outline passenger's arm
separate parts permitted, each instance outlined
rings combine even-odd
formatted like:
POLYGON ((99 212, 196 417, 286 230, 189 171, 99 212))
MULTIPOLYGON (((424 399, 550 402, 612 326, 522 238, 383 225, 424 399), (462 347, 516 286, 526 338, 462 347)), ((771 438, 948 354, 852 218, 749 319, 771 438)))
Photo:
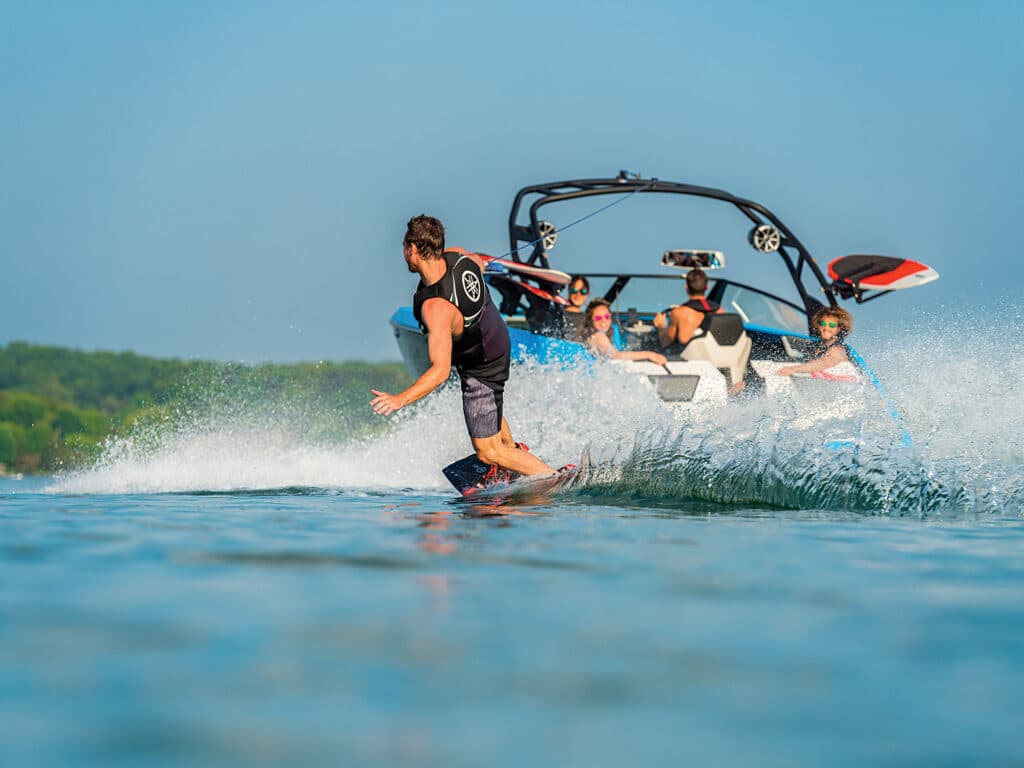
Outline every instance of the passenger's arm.
POLYGON ((445 382, 450 375, 452 347, 452 325, 456 308, 449 302, 439 298, 426 300, 422 308, 422 317, 428 333, 428 349, 431 365, 409 388, 396 395, 370 389, 376 397, 370 402, 374 411, 381 415, 388 415, 424 397, 445 382))
POLYGON ((631 350, 627 351, 621 351, 615 348, 613 344, 606 334, 598 332, 591 335, 588 344, 595 353, 619 360, 650 361, 663 366, 667 361, 664 355, 656 352, 631 350))
POLYGON ((777 375, 788 376, 797 373, 811 373, 826 370, 849 360, 848 356, 842 346, 836 345, 831 348, 822 356, 814 360, 802 364, 780 368, 777 372, 777 375))
POLYGON ((667 358, 663 354, 651 351, 643 350, 632 350, 620 351, 616 350, 613 356, 616 359, 621 359, 637 361, 649 361, 663 367, 667 362, 667 358))

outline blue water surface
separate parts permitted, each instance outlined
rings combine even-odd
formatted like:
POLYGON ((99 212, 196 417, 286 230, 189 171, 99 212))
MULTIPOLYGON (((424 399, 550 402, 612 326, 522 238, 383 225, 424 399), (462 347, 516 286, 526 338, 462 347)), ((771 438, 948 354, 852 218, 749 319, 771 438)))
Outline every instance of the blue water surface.
POLYGON ((1024 700, 1024 523, 1015 515, 934 521, 808 510, 747 509, 707 503, 607 504, 580 494, 491 516, 438 492, 283 491, 212 494, 76 495, 44 492, 48 481, 0 479, 0 733, 6 765, 680 765, 1009 765, 1024 762, 1020 723, 1024 700))

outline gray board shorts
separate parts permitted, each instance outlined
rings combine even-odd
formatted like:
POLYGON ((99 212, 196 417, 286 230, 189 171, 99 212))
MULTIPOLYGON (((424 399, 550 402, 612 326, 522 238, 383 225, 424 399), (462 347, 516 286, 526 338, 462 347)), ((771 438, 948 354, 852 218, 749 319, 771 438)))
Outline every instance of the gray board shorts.
POLYGON ((468 371, 459 371, 460 375, 464 414, 468 431, 471 438, 485 438, 494 436, 500 432, 503 415, 503 399, 504 387, 509 366, 505 365, 505 376, 498 381, 490 380, 481 380, 468 371))

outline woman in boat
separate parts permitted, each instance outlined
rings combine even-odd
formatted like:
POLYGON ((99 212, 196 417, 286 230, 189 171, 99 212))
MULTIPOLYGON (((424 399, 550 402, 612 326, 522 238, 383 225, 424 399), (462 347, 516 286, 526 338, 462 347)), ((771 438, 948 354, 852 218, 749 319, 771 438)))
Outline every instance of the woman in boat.
POLYGON ((609 303, 603 299, 593 299, 585 311, 584 338, 591 351, 600 356, 605 356, 620 360, 649 361, 662 366, 668 361, 665 356, 657 352, 642 350, 620 350, 613 340, 617 335, 613 326, 611 312, 609 303))
POLYGON ((569 305, 564 308, 565 313, 582 314, 584 310, 583 308, 588 299, 590 288, 588 280, 583 275, 574 275, 570 280, 568 297, 569 305))
POLYGON ((583 275, 575 275, 570 279, 568 296, 569 304, 563 307, 564 315, 564 335, 566 339, 573 341, 582 341, 584 329, 584 306, 588 300, 590 289, 588 280, 583 275))
POLYGON ((788 376, 798 373, 812 373, 825 371, 850 360, 845 345, 845 338, 853 330, 853 320, 850 312, 838 307, 823 307, 814 314, 811 325, 818 335, 819 339, 812 352, 814 359, 806 363, 782 367, 777 371, 777 375, 788 376))

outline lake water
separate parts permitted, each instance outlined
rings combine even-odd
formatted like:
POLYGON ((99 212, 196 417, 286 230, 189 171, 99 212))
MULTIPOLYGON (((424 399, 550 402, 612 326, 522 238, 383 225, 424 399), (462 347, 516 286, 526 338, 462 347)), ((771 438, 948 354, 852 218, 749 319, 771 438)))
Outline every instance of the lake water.
POLYGON ((5 765, 681 765, 1016 765, 1024 762, 1024 467, 1021 357, 1008 369, 948 352, 945 378, 906 370, 903 351, 879 348, 873 357, 916 443, 902 447, 885 419, 837 413, 808 421, 805 408, 759 401, 676 420, 661 411, 649 390, 607 368, 588 376, 535 367, 518 370, 506 409, 518 437, 551 462, 569 461, 588 444, 597 467, 582 484, 541 505, 491 509, 454 503, 438 468, 468 451, 455 391, 441 392, 379 437, 338 445, 310 442, 270 404, 248 403, 231 412, 197 412, 191 422, 110 445, 102 462, 90 470, 55 478, 0 479, 0 733, 5 765), (855 448, 826 448, 825 439, 846 434, 855 448))

